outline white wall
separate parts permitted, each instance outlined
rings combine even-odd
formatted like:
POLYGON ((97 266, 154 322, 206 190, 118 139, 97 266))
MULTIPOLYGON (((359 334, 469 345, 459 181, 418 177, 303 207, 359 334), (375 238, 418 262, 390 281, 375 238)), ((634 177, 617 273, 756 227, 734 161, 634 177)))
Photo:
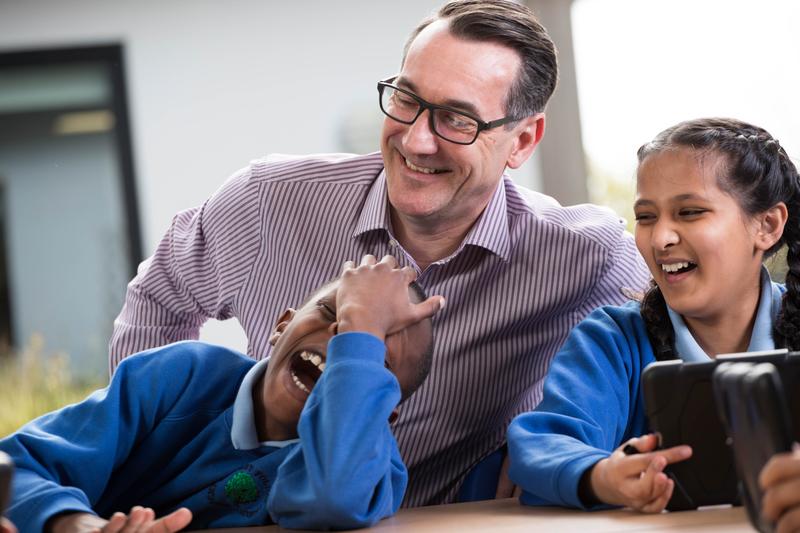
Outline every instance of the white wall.
MULTIPOLYGON (((219 186, 226 177, 253 158, 272 152, 295 153, 378 150, 379 115, 375 82, 397 71, 404 39, 418 21, 443 3, 437 0, 372 1, 342 0, 294 0, 290 2, 247 0, 225 1, 199 0, 0 0, 0 51, 113 43, 124 44, 136 175, 145 255, 150 255, 175 212, 199 204, 219 186), (361 125, 356 135, 352 134, 353 123, 361 125)), ((245 341, 234 325, 211 326, 204 329, 203 338, 244 349, 245 341)), ((535 187, 537 162, 533 161, 515 173, 515 179, 535 187)))

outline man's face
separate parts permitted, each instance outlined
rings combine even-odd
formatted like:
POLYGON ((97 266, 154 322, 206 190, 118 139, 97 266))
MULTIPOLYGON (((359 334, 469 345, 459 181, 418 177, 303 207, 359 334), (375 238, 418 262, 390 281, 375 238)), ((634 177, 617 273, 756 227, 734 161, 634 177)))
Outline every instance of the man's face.
MULTIPOLYGON (((328 342, 335 334, 337 281, 319 290, 299 311, 287 310, 280 319, 271 339, 274 345, 266 373, 262 382, 267 394, 262 395, 260 389, 254 396, 254 402, 263 399, 271 440, 280 440, 296 437, 296 427, 303 407, 309 395, 325 368, 328 342)), ((422 359, 431 339, 431 325, 428 319, 396 333, 386 337, 386 363, 397 378, 402 391, 416 383, 422 359)))
MULTIPOLYGON (((406 125, 385 116, 382 133, 381 148, 386 170, 389 200, 395 212, 402 220, 426 221, 432 224, 463 221, 474 222, 488 203, 506 166, 517 167, 527 158, 541 135, 535 128, 544 126, 542 122, 523 120, 510 130, 502 126, 482 132, 472 145, 456 145, 435 135, 429 127, 429 112, 425 111, 414 124, 406 125), (527 153, 519 154, 522 144, 531 141, 531 134, 535 140, 527 153), (534 132, 528 131, 533 122, 534 132)), ((423 30, 412 43, 395 84, 416 94, 430 103, 450 106, 476 116, 487 122, 505 117, 505 99, 516 77, 521 62, 516 52, 500 44, 459 39, 451 35, 445 21, 437 21, 423 30)))

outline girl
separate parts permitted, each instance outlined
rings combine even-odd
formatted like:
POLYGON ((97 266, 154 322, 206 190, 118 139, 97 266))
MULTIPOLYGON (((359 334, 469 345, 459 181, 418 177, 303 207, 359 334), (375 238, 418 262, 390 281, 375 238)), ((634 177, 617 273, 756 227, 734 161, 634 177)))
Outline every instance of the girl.
POLYGON ((647 433, 639 376, 646 365, 654 361, 679 358, 686 361, 702 361, 726 353, 800 346, 800 177, 783 148, 765 130, 733 119, 701 119, 681 123, 664 131, 638 151, 637 193, 634 208, 636 219, 636 243, 653 276, 653 284, 641 301, 596 310, 575 328, 554 360, 545 382, 543 400, 535 411, 518 416, 509 427, 510 476, 523 490, 522 503, 590 508, 604 504, 627 506, 645 512, 661 512, 672 495, 673 483, 663 472, 665 465, 688 458, 692 451, 687 445, 656 451, 656 436, 647 433), (785 243, 788 249, 786 287, 772 283, 762 263, 785 243), (622 451, 630 445, 639 453, 630 455, 622 451))

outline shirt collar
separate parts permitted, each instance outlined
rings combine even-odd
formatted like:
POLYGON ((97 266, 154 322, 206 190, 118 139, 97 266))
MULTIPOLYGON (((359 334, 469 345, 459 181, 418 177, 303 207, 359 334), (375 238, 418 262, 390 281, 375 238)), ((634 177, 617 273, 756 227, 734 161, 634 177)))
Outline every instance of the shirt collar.
MULTIPOLYGON (((506 185, 510 178, 504 173, 495 191, 486 208, 467 234, 461 245, 453 255, 457 254, 466 245, 480 246, 508 262, 511 248, 506 197, 506 185)), ((374 230, 382 229, 391 235, 391 228, 385 170, 379 174, 370 189, 353 233, 353 237, 357 237, 366 232, 374 230)))
POLYGON ((292 439, 284 441, 269 441, 259 442, 257 434, 253 401, 253 388, 257 381, 266 371, 269 359, 264 359, 255 364, 244 377, 240 385, 233 407, 233 412, 231 428, 231 441, 236 450, 250 450, 262 446, 283 447, 298 441, 300 439, 292 439))
MULTIPOLYGON (((775 346, 772 334, 772 326, 781 306, 781 290, 772 283, 767 269, 762 266, 760 283, 761 289, 758 307, 751 337, 747 352, 770 350, 774 350, 775 346)), ((687 362, 698 362, 711 360, 709 356, 705 353, 693 337, 681 316, 667 306, 669 316, 675 333, 675 348, 680 358, 687 362)))
POLYGON ((352 237, 357 237, 366 232, 374 230, 383 229, 388 233, 391 233, 390 229, 391 225, 389 216, 385 170, 383 170, 372 184, 361 212, 352 237))

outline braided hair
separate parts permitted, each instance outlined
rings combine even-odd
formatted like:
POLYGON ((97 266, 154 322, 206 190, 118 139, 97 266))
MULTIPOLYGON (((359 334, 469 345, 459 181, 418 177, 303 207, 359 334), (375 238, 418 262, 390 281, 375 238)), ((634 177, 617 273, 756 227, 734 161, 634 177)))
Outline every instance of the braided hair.
MULTIPOLYGON (((647 157, 669 149, 684 148, 721 155, 725 161, 717 177, 719 187, 735 198, 745 214, 752 216, 765 211, 783 201, 788 209, 788 217, 782 237, 763 255, 769 258, 785 244, 787 248, 786 292, 783 296, 781 308, 773 329, 774 344, 794 350, 800 349, 800 177, 795 166, 779 143, 764 129, 738 120, 725 118, 706 118, 682 122, 661 132, 650 142, 640 147, 637 153, 640 166, 647 157)), ((641 312, 657 360, 675 359, 674 334, 663 295, 654 282, 642 299, 641 312)))

